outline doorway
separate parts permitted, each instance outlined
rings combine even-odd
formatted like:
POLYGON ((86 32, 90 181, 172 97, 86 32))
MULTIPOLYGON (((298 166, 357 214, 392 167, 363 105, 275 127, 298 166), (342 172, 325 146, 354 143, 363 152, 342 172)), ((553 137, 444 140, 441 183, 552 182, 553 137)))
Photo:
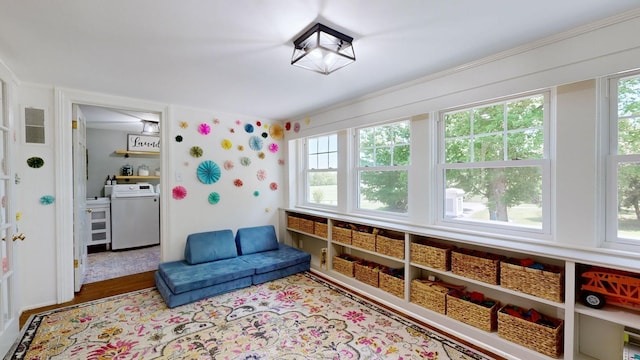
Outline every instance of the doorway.
POLYGON ((149 228, 136 229, 123 234, 118 223, 123 216, 113 217, 111 199, 114 190, 124 186, 131 187, 136 186, 143 187, 157 194, 160 189, 160 167, 159 130, 160 114, 156 112, 136 111, 110 107, 80 104, 79 106, 86 121, 86 203, 89 232, 86 242, 87 255, 84 274, 83 284, 90 283, 155 270, 160 262, 159 207, 155 207, 154 214, 142 214, 134 211, 126 215, 133 218, 140 216, 156 218, 154 233, 158 242, 149 242, 142 246, 130 239, 138 238, 141 232, 149 232, 149 228), (148 139, 158 139, 157 148, 131 150, 129 142, 132 136, 148 139), (113 236, 118 236, 118 242, 132 243, 129 245, 113 247, 113 236))

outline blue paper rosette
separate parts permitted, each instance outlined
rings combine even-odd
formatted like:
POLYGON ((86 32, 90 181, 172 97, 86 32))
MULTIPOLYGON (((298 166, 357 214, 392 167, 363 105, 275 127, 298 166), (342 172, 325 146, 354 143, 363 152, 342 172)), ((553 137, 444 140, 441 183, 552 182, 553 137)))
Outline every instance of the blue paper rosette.
POLYGON ((197 169, 197 176, 200 181, 204 184, 212 184, 218 181, 221 175, 221 171, 218 165, 214 162, 210 160, 206 160, 201 163, 200 164, 197 169))
POLYGON ((252 150, 257 151, 261 150, 263 146, 263 139, 257 136, 252 136, 249 140, 249 145, 252 150))

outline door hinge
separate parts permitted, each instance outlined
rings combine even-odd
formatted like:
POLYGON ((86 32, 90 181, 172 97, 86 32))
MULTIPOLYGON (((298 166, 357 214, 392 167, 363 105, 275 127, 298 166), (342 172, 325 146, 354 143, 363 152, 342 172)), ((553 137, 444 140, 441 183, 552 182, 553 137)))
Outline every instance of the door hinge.
POLYGON ((72 129, 77 129, 78 123, 78 121, 76 120, 72 120, 72 129))
POLYGON ((77 269, 79 266, 79 261, 76 259, 74 259, 74 269, 77 269))

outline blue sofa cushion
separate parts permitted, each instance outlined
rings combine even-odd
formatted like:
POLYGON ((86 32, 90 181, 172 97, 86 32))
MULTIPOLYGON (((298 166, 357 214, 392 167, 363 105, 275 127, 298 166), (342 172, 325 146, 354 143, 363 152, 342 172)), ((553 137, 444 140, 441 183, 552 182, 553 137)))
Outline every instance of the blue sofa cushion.
POLYGON ((236 243, 238 250, 238 254, 241 255, 251 254, 278 249, 278 242, 274 227, 273 225, 244 228, 237 229, 236 239, 236 243))
POLYGON ((214 285, 232 281, 241 278, 253 275, 255 271, 254 267, 250 264, 237 257, 193 265, 188 264, 186 261, 177 261, 161 263, 158 268, 159 275, 163 278, 167 286, 173 293, 177 294, 214 285))
POLYGON ((312 255, 284 244, 279 244, 279 249, 276 251, 269 251, 245 255, 238 258, 246 262, 250 266, 254 266, 256 274, 261 274, 278 270, 302 263, 309 263, 312 255))
POLYGON ((213 231, 191 234, 187 238, 184 255, 186 262, 190 264, 197 264, 236 257, 237 255, 237 248, 234 239, 232 230, 220 230, 218 231, 213 231))

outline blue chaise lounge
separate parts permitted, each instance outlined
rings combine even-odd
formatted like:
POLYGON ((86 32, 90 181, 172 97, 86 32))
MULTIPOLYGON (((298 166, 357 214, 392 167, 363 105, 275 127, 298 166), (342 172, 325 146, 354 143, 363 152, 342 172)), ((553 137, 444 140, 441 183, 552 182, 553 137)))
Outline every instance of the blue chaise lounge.
POLYGON ((169 308, 171 308, 223 293, 288 276, 300 272, 310 270, 310 254, 278 242, 274 226, 268 225, 238 229, 235 239, 231 230, 221 230, 192 234, 187 237, 184 260, 161 263, 155 275, 155 284, 169 308))

